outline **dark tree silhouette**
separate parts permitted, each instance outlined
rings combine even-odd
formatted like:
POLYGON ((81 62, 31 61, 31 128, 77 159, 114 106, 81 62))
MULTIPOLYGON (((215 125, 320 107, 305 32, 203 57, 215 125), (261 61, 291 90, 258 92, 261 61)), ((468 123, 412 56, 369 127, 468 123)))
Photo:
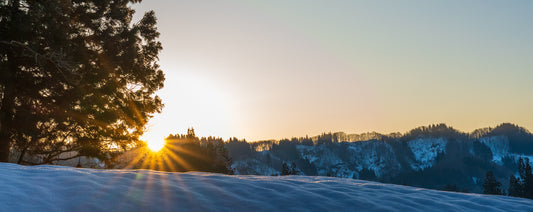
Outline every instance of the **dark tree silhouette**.
POLYGON ((297 166, 295 162, 292 162, 291 165, 290 169, 291 173, 289 174, 294 175, 298 175, 299 171, 298 172, 297 166))
POLYGON ((510 196, 522 197, 526 198, 533 199, 533 174, 532 169, 529 163, 529 158, 524 158, 520 157, 518 161, 518 171, 521 176, 517 178, 512 175, 510 177, 510 183, 509 187, 508 192, 510 196))
POLYGON ((282 169, 281 174, 282 176, 287 175, 299 175, 300 172, 299 171, 295 162, 292 162, 290 165, 288 164, 284 161, 282 165, 282 169))
POLYGON ((531 199, 533 199, 533 176, 532 167, 531 167, 529 162, 529 158, 525 157, 527 158, 522 159, 521 157, 519 160, 519 171, 522 182, 522 185, 523 197, 531 199))
POLYGON ((501 195, 502 193, 501 188, 500 190, 501 184, 501 183, 496 180, 492 171, 488 171, 486 174, 486 177, 483 186, 483 193, 486 194, 492 194, 501 195))
POLYGON ((509 182, 508 195, 510 196, 521 197, 524 195, 523 192, 523 187, 520 182, 520 179, 515 177, 516 176, 511 175, 510 178, 509 182))
POLYGON ((282 166, 282 170, 281 175, 283 176, 287 175, 291 175, 292 171, 291 173, 291 168, 289 166, 286 162, 283 162, 282 166))
POLYGON ((162 108, 161 100, 153 93, 163 87, 164 76, 157 63, 158 53, 162 48, 157 39, 159 35, 156 28, 156 19, 153 11, 147 12, 138 23, 132 23, 133 11, 129 4, 141 2, 136 0, 113 1, 109 0, 91 1, 74 0, 70 1, 47 1, 7 0, 0 3, 0 162, 7 162, 12 148, 20 154, 16 162, 33 164, 50 163, 55 160, 62 160, 83 156, 105 158, 108 150, 114 146, 126 149, 136 145, 148 119, 162 108), (24 160, 25 155, 38 155, 41 159, 37 161, 28 161, 24 160), (67 158, 61 156, 64 152, 75 153, 67 158))

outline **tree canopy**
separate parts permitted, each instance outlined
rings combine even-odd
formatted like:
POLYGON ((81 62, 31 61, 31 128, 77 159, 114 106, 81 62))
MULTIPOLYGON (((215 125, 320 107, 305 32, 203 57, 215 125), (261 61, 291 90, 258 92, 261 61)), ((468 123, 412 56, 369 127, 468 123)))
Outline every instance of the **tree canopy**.
POLYGON ((153 113, 160 112, 163 105, 159 97, 153 93, 163 87, 164 75, 158 64, 158 54, 162 48, 161 44, 157 39, 159 35, 156 26, 156 18, 153 11, 146 12, 141 20, 136 23, 132 22, 134 10, 129 6, 133 3, 139 3, 139 0, 104 0, 98 1, 68 0, 46 0, 42 1, 22 0, 0 1, 0 162, 8 162, 10 153, 14 150, 19 153, 16 159, 18 163, 50 163, 55 160, 63 160, 61 154, 67 152, 77 152, 70 157, 86 156, 104 158, 106 152, 113 148, 129 148, 135 146, 144 131, 146 123, 153 113), (24 155, 39 155, 39 161, 25 161, 24 155))

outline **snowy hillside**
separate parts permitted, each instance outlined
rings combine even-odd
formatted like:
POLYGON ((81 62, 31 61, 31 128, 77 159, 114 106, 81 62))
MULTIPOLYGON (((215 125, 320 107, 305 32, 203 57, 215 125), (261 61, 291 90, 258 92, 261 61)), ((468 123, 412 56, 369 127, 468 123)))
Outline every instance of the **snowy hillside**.
POLYGON ((23 166, 5 163, 0 163, 0 211, 277 211, 281 210, 302 211, 374 211, 378 210, 423 211, 463 211, 467 210, 484 211, 533 211, 533 200, 507 197, 437 191, 404 186, 377 183, 358 180, 323 177, 292 176, 280 177, 254 176, 232 176, 194 172, 190 173, 175 173, 140 170, 110 170, 80 169, 56 166, 23 166))
POLYGON ((265 141, 253 143, 237 142, 230 142, 226 144, 230 155, 233 159, 233 167, 238 174, 264 175, 281 175, 283 163, 294 165, 299 175, 316 176, 331 176, 345 178, 361 179, 435 189, 443 189, 453 187, 455 191, 483 193, 482 181, 488 171, 494 172, 497 180, 502 183, 502 190, 507 191, 510 175, 517 175, 519 158, 529 158, 529 162, 533 165, 533 135, 523 128, 510 124, 503 124, 493 129, 479 130, 470 134, 461 132, 442 124, 416 128, 405 134, 382 135, 375 133, 369 133, 361 135, 347 135, 343 133, 325 134, 310 138, 296 138, 277 141, 265 141), (359 139, 372 138, 366 141, 359 139))
POLYGON ((419 139, 408 141, 408 145, 415 157, 416 162, 412 166, 413 169, 419 170, 427 168, 432 166, 438 154, 445 152, 447 141, 442 138, 435 139, 431 138, 425 139, 419 138, 419 139))

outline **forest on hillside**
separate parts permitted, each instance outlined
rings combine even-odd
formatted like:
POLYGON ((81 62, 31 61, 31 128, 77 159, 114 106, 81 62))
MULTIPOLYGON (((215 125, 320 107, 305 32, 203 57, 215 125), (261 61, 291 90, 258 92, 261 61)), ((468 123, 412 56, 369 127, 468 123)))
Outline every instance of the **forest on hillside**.
POLYGON ((439 124, 416 128, 404 134, 397 133, 391 134, 367 133, 359 135, 341 133, 325 133, 319 136, 254 142, 249 142, 231 138, 225 145, 233 162, 232 168, 239 174, 276 175, 288 174, 331 176, 336 177, 361 179, 435 189, 454 191, 483 193, 487 173, 491 172, 495 180, 499 182, 501 193, 507 193, 508 188, 515 182, 527 184, 531 171, 524 170, 533 155, 533 135, 525 129, 513 124, 502 124, 494 128, 479 129, 469 133, 461 132, 443 124, 439 124))

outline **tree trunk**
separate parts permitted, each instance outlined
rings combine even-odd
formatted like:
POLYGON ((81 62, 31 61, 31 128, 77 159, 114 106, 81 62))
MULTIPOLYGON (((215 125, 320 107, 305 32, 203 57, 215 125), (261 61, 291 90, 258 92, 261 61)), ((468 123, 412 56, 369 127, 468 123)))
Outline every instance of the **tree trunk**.
POLYGON ((0 133, 0 162, 8 162, 9 160, 10 146, 10 142, 9 137, 5 136, 4 133, 0 133))
POLYGON ((12 109, 14 101, 13 91, 12 87, 9 82, 6 83, 4 88, 3 99, 1 100, 0 111, 0 162, 8 162, 9 158, 11 142, 10 136, 11 120, 13 119, 12 115, 12 109))
POLYGON ((6 101, 5 103, 6 97, 2 102, 2 106, 0 110, 0 162, 8 162, 9 160, 10 148, 10 144, 11 142, 8 127, 9 129, 8 117, 8 113, 5 109, 6 105, 6 101))
POLYGON ((0 162, 8 162, 9 158, 10 141, 8 132, 7 127, 8 129, 7 119, 8 121, 6 106, 7 108, 6 102, 7 98, 6 97, 6 89, 4 89, 4 93, 3 98, 0 103, 1 103, 0 108, 0 162))
MULTIPOLYGON (((8 70, 3 69, 0 81, 0 86, 3 85, 3 95, 0 104, 0 162, 9 162, 9 159, 11 143, 10 135, 11 131, 14 112, 13 110, 14 106, 15 91, 14 85, 16 84, 14 76, 19 67, 13 59, 17 60, 11 56, 15 54, 9 50, 6 66, 8 70)), ((18 0, 13 0, 8 3, 10 3, 11 21, 8 22, 9 25, 17 24, 20 10, 19 11, 20 1, 18 0)), ((5 38, 9 41, 18 40, 20 36, 20 33, 17 26, 9 26, 9 32, 5 38)))

